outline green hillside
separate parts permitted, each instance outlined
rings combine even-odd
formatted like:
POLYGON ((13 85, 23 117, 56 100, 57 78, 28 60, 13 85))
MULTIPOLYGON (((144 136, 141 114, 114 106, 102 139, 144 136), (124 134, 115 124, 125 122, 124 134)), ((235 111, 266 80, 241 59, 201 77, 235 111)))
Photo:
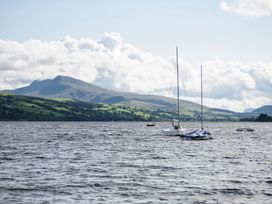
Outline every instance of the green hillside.
POLYGON ((97 104, 89 103, 75 100, 59 99, 54 100, 35 97, 31 97, 19 95, 0 94, 0 120, 16 120, 39 121, 113 121, 118 121, 123 120, 132 121, 142 121, 149 120, 151 117, 148 112, 144 112, 138 109, 121 106, 117 106, 97 104))
MULTIPOLYGON (((47 99, 20 95, 6 94, 0 94, 0 120, 3 121, 21 120, 28 121, 151 121, 149 120, 162 121, 170 120, 173 118, 177 118, 177 115, 171 111, 162 110, 158 109, 156 110, 144 109, 122 105, 96 104, 77 100, 57 98, 55 99, 47 99)), ((220 120, 233 120, 232 116, 227 114, 222 114, 222 112, 216 112, 206 108, 205 111, 205 120, 215 121, 220 120)), ((181 109, 181 120, 185 121, 200 120, 200 113, 197 111, 190 111, 181 109)))
MULTIPOLYGON (((53 79, 48 79, 41 81, 34 81, 28 86, 8 91, 2 91, 2 93, 8 93, 33 97, 45 98, 54 100, 57 98, 73 99, 73 103, 83 103, 82 101, 86 102, 86 104, 105 104, 104 107, 120 107, 112 111, 104 110, 103 114, 108 114, 109 118, 102 118, 105 120, 133 120, 146 120, 149 116, 149 119, 164 120, 169 120, 176 110, 176 99, 162 96, 152 95, 143 95, 134 93, 113 91, 112 90, 104 89, 95 85, 67 76, 58 76, 53 79), (144 118, 139 116, 135 117, 130 114, 129 116, 124 116, 128 109, 142 112, 146 114, 144 118), (126 110, 122 112, 119 108, 126 110)), ((239 116, 233 112, 221 109, 214 109, 204 106, 204 116, 205 120, 215 121, 222 120, 238 120, 239 116)), ((185 121, 198 120, 200 119, 200 106, 199 104, 184 100, 180 100, 181 108, 181 119, 185 121)), ((79 117, 84 117, 84 120, 93 120, 93 118, 86 118, 86 114, 84 114, 79 117)), ((63 105, 76 105, 71 102, 68 104, 61 101, 63 105)), ((100 110, 91 110, 101 114, 100 110)), ((63 116, 67 120, 67 115, 63 116)), ((60 115, 58 111, 56 115, 60 115)), ((78 118, 78 113, 75 117, 78 118)))

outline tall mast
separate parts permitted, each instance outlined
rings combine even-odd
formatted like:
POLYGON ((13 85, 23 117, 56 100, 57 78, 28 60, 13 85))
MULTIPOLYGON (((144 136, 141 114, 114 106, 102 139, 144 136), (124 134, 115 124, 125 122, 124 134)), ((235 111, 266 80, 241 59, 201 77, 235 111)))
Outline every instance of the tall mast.
POLYGON ((178 122, 180 119, 180 111, 179 104, 180 106, 179 101, 179 70, 178 55, 178 48, 176 45, 176 59, 177 73, 177 103, 178 117, 178 122))
POLYGON ((203 92, 202 77, 202 64, 201 66, 201 129, 203 129, 203 92))

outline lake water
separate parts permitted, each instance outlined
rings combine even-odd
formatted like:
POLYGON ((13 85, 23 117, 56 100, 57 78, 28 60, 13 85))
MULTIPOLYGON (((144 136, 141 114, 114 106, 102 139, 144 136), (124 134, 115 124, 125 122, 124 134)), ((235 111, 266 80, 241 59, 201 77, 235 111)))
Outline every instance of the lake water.
MULTIPOLYGON (((177 137, 169 137, 161 135, 161 130, 169 126, 169 123, 159 123, 154 127, 146 127, 146 123, 136 122, 0 122, 0 203, 61 203, 65 204, 74 203, 272 203, 272 123, 205 123, 215 140, 203 141, 185 141, 177 137), (255 133, 238 133, 234 130, 240 127, 250 127, 255 129, 255 133)), ((188 129, 198 128, 198 123, 185 123, 184 126, 188 129)))

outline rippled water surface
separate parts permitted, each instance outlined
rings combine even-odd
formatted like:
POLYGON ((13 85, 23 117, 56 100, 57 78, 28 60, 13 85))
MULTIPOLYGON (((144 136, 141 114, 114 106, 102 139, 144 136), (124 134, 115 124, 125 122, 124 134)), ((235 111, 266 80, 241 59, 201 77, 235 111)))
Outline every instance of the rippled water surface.
MULTIPOLYGON (((160 123, 153 127, 146 127, 145 123, 139 122, 4 122, 0 124, 0 203, 140 203, 272 203, 272 123, 206 123, 215 140, 203 141, 185 141, 177 137, 169 137, 161 135, 161 130, 169 125, 169 123, 160 123), (234 129, 247 126, 255 129, 255 133, 236 133, 234 129)), ((193 129, 197 127, 198 123, 185 123, 184 126, 188 129, 193 129)))

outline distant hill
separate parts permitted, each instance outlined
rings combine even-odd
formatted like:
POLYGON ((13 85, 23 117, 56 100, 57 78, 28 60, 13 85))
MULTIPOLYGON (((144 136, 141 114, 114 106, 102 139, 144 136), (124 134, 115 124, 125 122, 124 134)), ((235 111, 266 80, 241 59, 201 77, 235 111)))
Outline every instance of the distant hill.
POLYGON ((211 111, 216 111, 224 113, 233 114, 237 113, 236 112, 224 109, 214 108, 210 108, 211 111))
MULTIPOLYGON (((170 111, 175 112, 176 104, 176 99, 162 96, 152 95, 145 95, 126 92, 121 92, 105 89, 95 85, 85 82, 81 80, 66 76, 60 76, 60 75, 52 79, 48 79, 40 81, 34 81, 28 86, 3 92, 8 93, 52 99, 62 98, 67 99, 72 99, 86 102, 126 106, 151 111, 170 111)), ((237 120, 245 115, 226 110, 211 108, 204 106, 204 117, 208 120, 237 120)), ((181 113, 184 120, 198 120, 200 117, 200 105, 186 100, 181 100, 181 113)), ((255 116, 257 114, 251 114, 255 116)), ((251 116, 250 114, 245 116, 251 116)))
POLYGON ((247 108, 242 112, 245 113, 250 113, 254 111, 255 110, 257 109, 253 108, 247 108))
MULTIPOLYGON (((75 99, 83 101, 96 103, 115 104, 120 104, 135 107, 154 110, 157 109, 167 110, 171 110, 175 109, 176 105, 176 99, 161 96, 151 95, 144 95, 125 92, 119 92, 101 88, 97 86, 71 77, 63 76, 58 76, 53 79, 48 79, 40 81, 34 81, 28 86, 8 91, 10 93, 23 95, 40 97, 47 98, 60 98, 75 99)), ((200 107, 199 104, 184 100, 181 100, 182 108, 187 111, 199 111, 200 107)))
POLYGON ((272 105, 266 105, 264 106, 263 106, 259 108, 254 110, 252 113, 257 114, 266 114, 272 116, 272 105))

